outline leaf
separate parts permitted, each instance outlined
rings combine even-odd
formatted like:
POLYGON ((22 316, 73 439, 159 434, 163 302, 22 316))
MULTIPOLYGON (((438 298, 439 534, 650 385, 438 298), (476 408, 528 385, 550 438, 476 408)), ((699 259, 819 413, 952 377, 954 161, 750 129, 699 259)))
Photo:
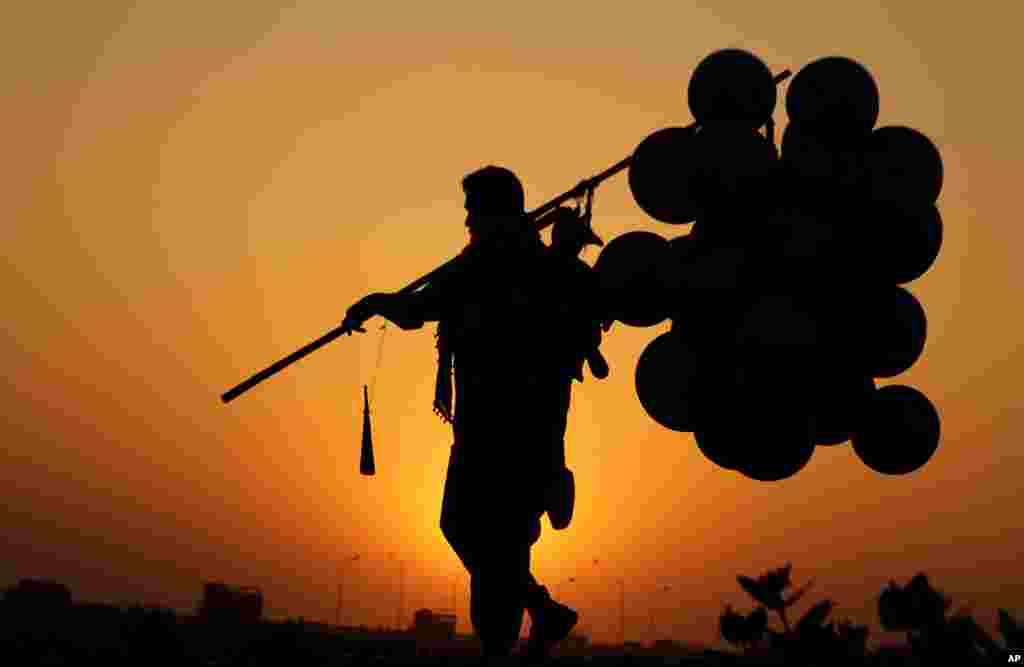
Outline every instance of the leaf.
POLYGON ((917 626, 932 625, 938 626, 944 622, 946 611, 952 603, 952 599, 932 587, 924 573, 920 573, 911 580, 906 589, 909 615, 908 621, 917 626))
POLYGON ((922 572, 914 576, 908 584, 906 588, 907 591, 916 594, 921 595, 932 591, 926 575, 922 572))
POLYGON ((750 614, 746 620, 747 629, 748 635, 755 639, 761 637, 764 633, 767 622, 767 613, 764 607, 759 607, 750 614))
POLYGON ((969 636, 982 650, 990 659, 994 659, 998 656, 1002 654, 1003 650, 982 627, 981 628, 972 617, 966 616, 964 620, 969 636))
POLYGON ((883 630, 891 631, 909 630, 912 626, 910 620, 908 598, 907 592, 898 586, 893 581, 884 589, 878 599, 878 613, 883 630))
POLYGON ((801 598, 813 584, 813 578, 803 587, 794 593, 788 598, 784 602, 784 606, 787 607, 791 606, 801 598))
POLYGON ((738 576, 737 579, 742 588, 749 594, 759 603, 769 609, 775 610, 783 608, 783 601, 779 592, 766 588, 763 584, 762 578, 754 580, 744 576, 738 576))
POLYGON ((747 641, 747 634, 743 616, 733 611, 731 607, 727 605, 720 618, 720 635, 727 641, 733 644, 739 645, 747 641))
POLYGON ((823 600, 815 605, 802 617, 797 626, 798 631, 804 631, 810 628, 816 628, 822 625, 833 607, 833 603, 829 600, 823 600))
POLYGON ((999 630, 1008 646, 1015 648, 1024 645, 1024 628, 1014 620, 1007 611, 1003 609, 999 609, 999 630))
POLYGON ((738 576, 737 579, 743 590, 753 597, 755 601, 767 606, 767 601, 769 598, 767 592, 761 584, 760 580, 756 580, 743 576, 738 576))
POLYGON ((758 582, 763 590, 779 594, 790 585, 790 581, 791 563, 787 562, 782 568, 770 571, 759 577, 758 582))
POLYGON ((746 592, 756 599, 759 599, 762 595, 761 589, 757 581, 745 576, 741 575, 737 577, 738 582, 743 589, 746 592))

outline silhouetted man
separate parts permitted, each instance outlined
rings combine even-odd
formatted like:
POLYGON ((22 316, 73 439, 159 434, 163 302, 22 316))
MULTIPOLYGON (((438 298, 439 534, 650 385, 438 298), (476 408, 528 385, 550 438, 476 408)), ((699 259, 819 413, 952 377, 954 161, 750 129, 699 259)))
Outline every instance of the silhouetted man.
POLYGON ((470 618, 488 656, 508 656, 518 638, 524 607, 530 611, 532 623, 528 653, 539 658, 557 641, 567 636, 579 618, 573 610, 552 600, 529 572, 530 548, 539 539, 546 486, 550 478, 553 424, 558 379, 566 365, 564 345, 550 345, 550 336, 563 321, 564 304, 569 298, 562 266, 554 260, 524 216, 524 194, 518 178, 507 169, 489 166, 468 175, 462 182, 471 242, 461 254, 456 268, 413 294, 371 294, 348 309, 344 324, 353 330, 372 315, 382 315, 404 329, 420 328, 425 321, 440 321, 454 360, 455 405, 452 417, 454 437, 445 485, 441 516, 441 530, 471 576, 470 618))

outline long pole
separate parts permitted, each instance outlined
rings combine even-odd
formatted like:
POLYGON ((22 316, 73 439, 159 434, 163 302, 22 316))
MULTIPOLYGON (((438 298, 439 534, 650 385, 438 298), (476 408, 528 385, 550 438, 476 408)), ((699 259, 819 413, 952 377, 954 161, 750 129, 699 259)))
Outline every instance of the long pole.
POLYGON ((341 616, 343 600, 343 577, 339 566, 339 580, 337 588, 337 597, 336 620, 336 626, 341 627, 341 616))
POLYGON ((619 579, 620 587, 620 626, 621 642, 624 650, 625 648, 625 587, 623 579, 619 579))
POLYGON ((672 632, 673 622, 671 612, 671 595, 672 587, 669 585, 665 585, 662 589, 662 591, 665 595, 663 601, 669 603, 666 605, 663 604, 660 608, 661 613, 668 619, 667 631, 664 638, 670 641, 673 639, 672 632))
MULTIPOLYGON (((337 607, 336 612, 336 625, 340 627, 343 604, 343 595, 344 573, 345 575, 344 566, 346 560, 343 560, 338 567, 337 607)), ((359 554, 354 554, 347 560, 354 561, 352 562, 359 560, 360 556, 359 554)))
POLYGON ((396 628, 401 629, 401 623, 404 593, 404 563, 399 560, 399 591, 396 615, 396 628))
MULTIPOLYGON (((339 326, 293 353, 257 373, 221 395, 222 403, 228 403, 249 389, 342 335, 351 332, 344 327, 339 326)), ((576 186, 526 214, 527 219, 531 221, 538 230, 542 230, 553 223, 552 219, 545 219, 544 215, 570 199, 580 196, 605 180, 630 166, 633 156, 631 154, 592 178, 583 180, 576 186)), ((399 295, 413 292, 427 284, 441 274, 450 270, 461 258, 456 257, 399 290, 399 295)), ((773 78, 776 85, 790 76, 792 72, 788 68, 773 78)), ((695 127, 695 122, 688 127, 695 127)))
POLYGON ((659 609, 659 601, 661 601, 663 593, 667 594, 671 589, 669 585, 664 585, 652 593, 649 599, 651 605, 649 608, 649 622, 652 647, 658 638, 655 618, 657 613, 663 609, 659 609))

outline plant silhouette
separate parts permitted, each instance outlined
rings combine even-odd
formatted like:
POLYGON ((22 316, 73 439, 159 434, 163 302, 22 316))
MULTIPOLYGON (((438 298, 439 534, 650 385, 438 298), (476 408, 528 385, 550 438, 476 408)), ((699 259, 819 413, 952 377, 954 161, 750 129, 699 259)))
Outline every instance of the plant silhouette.
POLYGON ((984 631, 971 616, 968 608, 964 607, 951 614, 952 598, 932 587, 925 573, 918 573, 903 588, 892 581, 883 590, 878 599, 878 612, 883 628, 889 631, 906 631, 908 643, 915 655, 924 660, 952 661, 957 664, 990 664, 1011 648, 1017 648, 1022 637, 1020 627, 1005 609, 999 609, 999 627, 1007 646, 1001 646, 984 631))
POLYGON ((746 616, 727 606, 720 619, 720 634, 726 641, 741 647, 749 654, 759 647, 772 654, 784 664, 837 664, 860 664, 866 654, 867 628, 847 621, 825 623, 834 606, 831 600, 823 600, 811 606, 794 626, 789 623, 786 611, 800 600, 813 584, 812 580, 786 596, 785 591, 792 586, 790 576, 792 565, 787 562, 783 567, 769 571, 756 578, 737 576, 738 583, 760 606, 746 616), (767 627, 767 610, 775 611, 781 620, 783 633, 767 627))
MULTIPOLYGON (((787 563, 781 568, 771 570, 756 578, 737 576, 740 586, 761 605, 748 614, 736 611, 728 604, 719 619, 719 634, 728 642, 739 647, 748 655, 760 654, 770 661, 766 664, 833 665, 891 664, 889 652, 868 653, 866 646, 869 629, 846 620, 826 622, 835 604, 829 600, 822 600, 811 606, 794 626, 789 623, 786 613, 809 589, 811 582, 789 595, 783 593, 790 588, 791 563, 787 563), (781 633, 767 625, 767 610, 775 610, 784 626, 781 633)), ((999 609, 999 631, 1005 642, 1001 646, 972 618, 969 607, 962 607, 951 613, 953 598, 933 587, 924 573, 918 573, 904 587, 891 580, 876 600, 879 619, 883 630, 905 632, 915 665, 934 661, 943 664, 974 665, 991 664, 1024 644, 1024 628, 1004 609, 999 609)), ((911 664, 900 660, 895 664, 911 664)))

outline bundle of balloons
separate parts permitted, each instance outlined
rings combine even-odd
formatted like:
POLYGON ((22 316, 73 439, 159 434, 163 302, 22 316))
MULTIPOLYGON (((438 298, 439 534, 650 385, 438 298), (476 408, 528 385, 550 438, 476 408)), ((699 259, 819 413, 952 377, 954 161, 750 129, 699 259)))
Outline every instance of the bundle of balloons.
POLYGON ((900 384, 876 385, 909 369, 922 355, 926 331, 925 310, 906 286, 924 274, 938 256, 943 226, 936 205, 944 174, 938 149, 924 134, 905 126, 876 127, 880 97, 873 77, 861 64, 844 57, 824 57, 801 68, 789 84, 784 98, 789 121, 776 148, 773 117, 778 93, 771 71, 758 57, 740 49, 713 52, 698 64, 689 82, 688 97, 694 125, 659 129, 638 144, 629 168, 629 187, 640 209, 659 222, 690 226, 689 233, 670 239, 648 231, 631 231, 609 241, 594 264, 604 293, 607 319, 645 328, 671 319, 671 330, 652 340, 638 359, 635 375, 637 396, 650 417, 667 429, 692 433, 701 452, 717 465, 763 482, 789 478, 807 465, 816 447, 850 442, 859 459, 871 469, 890 476, 912 473, 932 458, 939 441, 939 414, 919 390, 900 384))

